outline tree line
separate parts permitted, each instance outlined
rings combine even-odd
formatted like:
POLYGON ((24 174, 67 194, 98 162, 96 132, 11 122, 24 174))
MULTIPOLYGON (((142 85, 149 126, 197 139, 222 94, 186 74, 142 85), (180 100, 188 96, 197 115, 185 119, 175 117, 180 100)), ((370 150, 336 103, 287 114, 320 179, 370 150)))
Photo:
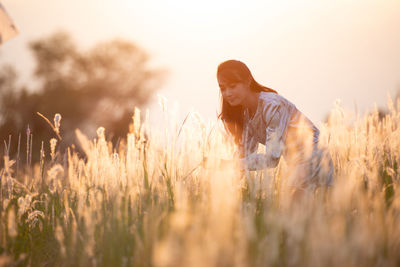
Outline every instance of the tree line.
MULTIPOLYGON (((144 108, 161 85, 168 72, 166 69, 155 69, 148 66, 150 55, 142 48, 130 41, 122 39, 114 39, 98 43, 89 49, 85 50, 79 48, 69 33, 60 31, 45 37, 29 42, 28 47, 35 61, 35 66, 33 75, 35 87, 31 84, 17 85, 18 73, 12 65, 3 65, 0 69, 0 141, 5 144, 3 153, 16 154, 18 149, 18 143, 21 151, 32 146, 32 151, 40 151, 42 140, 48 150, 49 145, 48 140, 58 137, 50 126, 38 113, 52 121, 56 113, 61 114, 61 125, 60 129, 62 137, 58 144, 64 148, 75 143, 75 129, 79 129, 89 136, 95 136, 96 129, 101 126, 106 128, 109 140, 116 142, 126 135, 135 107, 144 108)), ((40 155, 32 155, 33 160, 38 160, 40 155)))

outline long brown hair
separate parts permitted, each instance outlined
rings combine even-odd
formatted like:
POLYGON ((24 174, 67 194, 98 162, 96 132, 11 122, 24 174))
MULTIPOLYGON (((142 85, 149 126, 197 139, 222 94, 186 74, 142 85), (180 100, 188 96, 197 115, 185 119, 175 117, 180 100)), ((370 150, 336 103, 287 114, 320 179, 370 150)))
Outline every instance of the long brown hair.
MULTIPOLYGON (((278 94, 276 90, 270 88, 262 85, 256 82, 248 67, 242 62, 237 60, 232 59, 223 62, 218 65, 217 74, 217 78, 219 77, 228 82, 229 83, 233 83, 244 82, 250 80, 250 90, 256 92, 272 92, 278 94)), ((236 144, 239 146, 241 141, 243 129, 243 107, 240 105, 235 106, 231 106, 228 102, 224 100, 221 93, 221 113, 217 116, 223 121, 225 129, 233 136, 236 144)))

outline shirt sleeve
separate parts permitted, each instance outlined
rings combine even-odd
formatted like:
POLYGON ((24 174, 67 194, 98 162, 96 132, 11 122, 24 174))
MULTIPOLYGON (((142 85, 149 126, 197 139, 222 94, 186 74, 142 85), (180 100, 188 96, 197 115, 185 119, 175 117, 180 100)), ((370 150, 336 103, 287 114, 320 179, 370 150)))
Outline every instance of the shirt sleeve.
POLYGON ((277 104, 272 104, 265 107, 262 114, 266 123, 266 128, 265 153, 263 154, 252 153, 241 159, 240 160, 241 165, 245 168, 249 170, 255 170, 269 168, 274 168, 278 165, 284 146, 285 137, 288 124, 289 124, 290 116, 289 112, 281 105, 277 104))

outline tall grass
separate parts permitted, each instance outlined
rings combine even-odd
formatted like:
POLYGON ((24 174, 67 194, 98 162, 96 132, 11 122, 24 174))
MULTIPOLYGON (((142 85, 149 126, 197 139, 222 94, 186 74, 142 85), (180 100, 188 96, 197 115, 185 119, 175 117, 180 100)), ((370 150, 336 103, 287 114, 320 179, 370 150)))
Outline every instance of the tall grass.
MULTIPOLYGON (((163 103, 165 130, 155 130, 149 125, 147 113, 144 122, 140 122, 140 111, 136 109, 127 139, 116 148, 106 140, 106 129, 99 127, 96 139, 90 140, 78 130, 76 132, 85 155, 79 155, 71 147, 64 156, 57 152, 57 142, 53 140, 46 141, 42 151, 27 150, 27 164, 23 171, 19 158, 12 159, 4 155, 4 167, 1 171, 0 206, 0 265, 11 266, 400 266, 400 200, 399 196, 400 100, 394 105, 389 99, 390 114, 380 120, 377 111, 361 117, 347 113, 338 105, 332 110, 329 122, 321 128, 321 140, 332 155, 335 171, 333 189, 306 194, 301 202, 293 202, 282 171, 286 166, 284 160, 274 169, 252 172, 239 172, 234 161, 226 166, 218 166, 218 161, 210 160, 207 166, 202 165, 202 157, 230 159, 235 151, 232 141, 224 135, 220 124, 207 123, 196 113, 189 113, 183 123, 178 123, 163 103), (41 153, 41 163, 30 166, 29 153, 41 153)), ((28 149, 32 137, 28 132, 28 149)))

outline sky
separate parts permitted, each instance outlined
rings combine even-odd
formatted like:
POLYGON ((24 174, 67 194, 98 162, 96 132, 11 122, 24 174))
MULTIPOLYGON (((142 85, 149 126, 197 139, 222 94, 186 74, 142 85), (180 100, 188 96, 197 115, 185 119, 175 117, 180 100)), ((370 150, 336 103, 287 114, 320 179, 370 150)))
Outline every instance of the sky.
MULTIPOLYGON (((218 64, 228 59, 237 59, 247 64, 257 82, 274 89, 291 102, 318 126, 333 107, 336 100, 340 98, 343 108, 362 113, 372 109, 375 102, 378 107, 386 107, 387 95, 394 97, 400 86, 400 0, 326 0, 312 1, 266 0, 262 1, 250 0, 195 0, 56 0, 0 0, 20 31, 19 35, 0 46, 0 64, 9 63, 14 64, 21 75, 20 83, 32 83, 33 58, 27 47, 27 42, 50 35, 58 30, 65 30, 71 33, 77 44, 83 48, 89 48, 98 42, 120 37, 135 42, 151 55, 151 66, 169 69, 168 78, 157 93, 167 97, 169 105, 177 104, 182 118, 190 111, 197 111, 204 119, 215 120, 219 111, 220 97, 216 74, 218 64)), ((156 120, 160 110, 155 97, 150 106, 150 118, 156 120)))

